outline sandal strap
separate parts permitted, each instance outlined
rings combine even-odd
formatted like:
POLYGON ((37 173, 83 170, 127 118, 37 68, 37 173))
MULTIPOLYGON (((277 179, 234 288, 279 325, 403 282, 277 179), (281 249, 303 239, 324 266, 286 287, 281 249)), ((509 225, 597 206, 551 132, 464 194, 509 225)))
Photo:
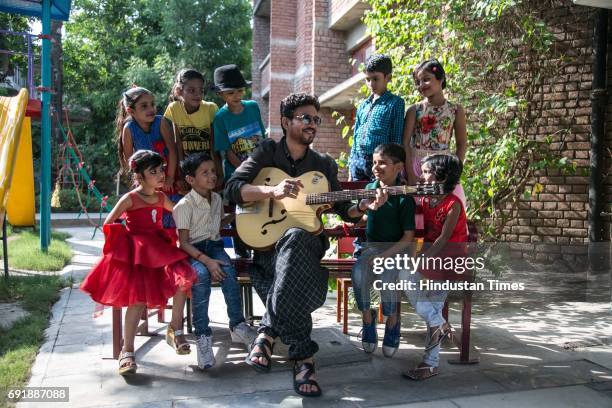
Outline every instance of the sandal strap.
POLYGON ((174 330, 174 335, 176 336, 180 336, 184 335, 184 334, 183 330, 174 330))
POLYGON ((426 370, 430 372, 430 373, 434 371, 437 367, 429 366, 419 366, 414 368, 413 371, 426 370))
POLYGON ((294 366, 294 375, 296 375, 300 374, 305 371, 307 371, 302 378, 305 379, 309 379, 315 372, 315 367, 313 363, 305 362, 299 364, 296 362, 294 366))
POLYGON ((258 337, 253 341, 253 346, 257 345, 265 351, 266 349, 263 347, 267 347, 270 351, 271 354, 273 351, 273 344, 264 337, 258 337))
POLYGON ((120 360, 126 358, 133 358, 135 357, 135 353, 133 352, 128 352, 122 351, 120 355, 120 360))

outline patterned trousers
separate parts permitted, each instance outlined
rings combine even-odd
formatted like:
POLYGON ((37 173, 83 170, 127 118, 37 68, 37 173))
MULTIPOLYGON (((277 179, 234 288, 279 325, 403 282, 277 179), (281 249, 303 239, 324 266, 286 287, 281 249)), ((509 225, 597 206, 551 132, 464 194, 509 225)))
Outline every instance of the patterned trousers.
POLYGON ((278 337, 289 346, 289 359, 300 360, 313 356, 318 350, 318 345, 310 337, 312 326, 311 313, 324 304, 326 297, 329 272, 320 266, 320 261, 328 246, 327 238, 322 235, 315 236, 301 229, 293 228, 285 233, 272 250, 266 251, 255 251, 253 263, 251 267, 251 279, 254 287, 266 307, 266 311, 262 318, 260 331, 273 338, 278 337))

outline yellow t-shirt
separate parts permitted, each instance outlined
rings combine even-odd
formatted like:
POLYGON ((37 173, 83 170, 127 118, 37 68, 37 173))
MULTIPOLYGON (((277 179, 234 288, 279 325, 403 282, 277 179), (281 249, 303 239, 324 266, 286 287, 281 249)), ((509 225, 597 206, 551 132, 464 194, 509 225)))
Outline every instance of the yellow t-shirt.
POLYGON ((176 101, 169 104, 164 114, 164 116, 173 122, 179 130, 179 134, 185 156, 194 153, 203 152, 212 153, 212 142, 211 138, 212 130, 212 123, 218 108, 216 104, 212 102, 201 101, 199 109, 191 114, 187 114, 182 102, 176 101))

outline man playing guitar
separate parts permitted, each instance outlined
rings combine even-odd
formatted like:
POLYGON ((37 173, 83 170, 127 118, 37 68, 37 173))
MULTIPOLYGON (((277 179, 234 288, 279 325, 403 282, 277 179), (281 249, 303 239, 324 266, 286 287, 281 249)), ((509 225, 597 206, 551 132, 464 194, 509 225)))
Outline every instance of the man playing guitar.
MULTIPOLYGON (((253 285, 266 307, 257 338, 245 362, 259 372, 269 372, 274 341, 277 336, 289 347, 289 358, 295 360, 294 371, 294 389, 298 394, 306 396, 321 396, 321 389, 316 381, 313 356, 318 350, 318 345, 310 337, 312 326, 311 313, 324 304, 327 292, 328 271, 320 266, 320 261, 329 245, 325 234, 315 235, 298 228, 290 228, 270 250, 255 250, 251 274, 253 285)), ((281 200, 287 197, 296 197, 303 186, 300 180, 288 178, 276 185, 255 185, 251 184, 263 167, 276 167, 294 178, 313 170, 323 173, 329 182, 332 191, 340 190, 337 163, 328 155, 319 153, 310 148, 321 120, 318 114, 320 107, 317 97, 305 94, 291 94, 281 101, 281 121, 284 137, 278 142, 272 139, 265 139, 245 162, 235 172, 226 185, 225 192, 227 198, 240 205, 268 199, 281 200)), ((348 201, 338 201, 333 206, 333 210, 346 221, 355 222, 369 209, 375 210, 387 200, 387 194, 380 189, 374 199, 362 199, 355 205, 348 201)))

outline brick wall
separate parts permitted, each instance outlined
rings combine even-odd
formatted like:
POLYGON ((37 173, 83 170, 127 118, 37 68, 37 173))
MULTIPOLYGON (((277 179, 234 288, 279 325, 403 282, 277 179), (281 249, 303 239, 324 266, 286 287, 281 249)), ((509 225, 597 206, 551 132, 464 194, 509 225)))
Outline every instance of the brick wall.
POLYGON ((330 18, 333 20, 337 19, 339 15, 343 15, 347 10, 360 0, 329 0, 330 5, 329 6, 330 14, 330 18))
POLYGON ((294 75, 294 92, 304 92, 308 93, 312 92, 313 72, 313 20, 312 16, 313 10, 313 0, 303 0, 298 2, 297 17, 296 50, 296 63, 294 75))
MULTIPOLYGON (((262 73, 259 68, 262 63, 270 52, 270 20, 266 17, 253 16, 252 53, 252 65, 251 69, 252 75, 252 97, 258 104, 260 108, 263 122, 265 126, 268 126, 269 120, 269 113, 268 98, 263 99, 262 94, 263 88, 269 84, 269 73, 265 81, 262 79, 262 73)), ((253 0, 253 6, 258 1, 253 0)))
POLYGON ((270 37, 270 48, 271 52, 270 71, 269 123, 271 136, 278 139, 282 136, 279 109, 281 100, 293 91, 293 81, 296 68, 296 37, 297 15, 297 0, 271 0, 270 37))
MULTIPOLYGON (((348 61, 349 56, 346 49, 344 32, 329 30, 330 0, 318 0, 288 1, 272 0, 270 20, 254 16, 253 47, 253 95, 260 95, 264 81, 259 66, 267 54, 266 50, 268 46, 270 51, 269 78, 270 89, 269 98, 269 109, 266 108, 268 101, 260 97, 256 99, 262 108, 262 116, 265 124, 270 126, 271 136, 277 139, 282 136, 279 111, 280 101, 291 92, 302 92, 320 95, 351 76, 351 67, 348 61), (265 33, 269 33, 267 40, 265 33)), ((335 119, 331 118, 332 110, 323 108, 320 113, 323 120, 313 147, 320 151, 329 153, 336 158, 344 151, 348 150, 347 142, 341 137, 341 129, 335 125, 335 119)), ((341 177, 346 178, 345 172, 341 171, 341 177)), ((350 117, 350 112, 343 113, 350 117)))
MULTIPOLYGON (((552 243, 567 245, 588 242, 588 198, 591 120, 591 102, 590 98, 592 82, 594 9, 568 5, 545 11, 545 17, 557 40, 555 46, 567 51, 567 55, 572 56, 574 60, 563 68, 563 73, 543 86, 543 112, 530 133, 539 140, 549 135, 554 135, 552 148, 560 150, 562 155, 574 161, 579 166, 575 175, 563 175, 556 171, 541 172, 530 184, 530 188, 536 181, 544 185, 544 192, 521 201, 514 218, 505 230, 504 238, 510 242, 531 243, 552 243), (568 135, 554 134, 567 126, 572 130, 568 135)), ((608 93, 612 95, 612 35, 610 35, 608 49, 608 93)), ((612 104, 608 102, 607 148, 609 158, 612 142, 612 104)), ((605 184, 608 211, 612 196, 612 177, 608 175, 605 184)), ((610 222, 606 221, 605 226, 609 237, 610 222)), ((604 168, 610 168, 609 160, 604 168)), ((609 24, 612 29, 612 16, 609 24)))

